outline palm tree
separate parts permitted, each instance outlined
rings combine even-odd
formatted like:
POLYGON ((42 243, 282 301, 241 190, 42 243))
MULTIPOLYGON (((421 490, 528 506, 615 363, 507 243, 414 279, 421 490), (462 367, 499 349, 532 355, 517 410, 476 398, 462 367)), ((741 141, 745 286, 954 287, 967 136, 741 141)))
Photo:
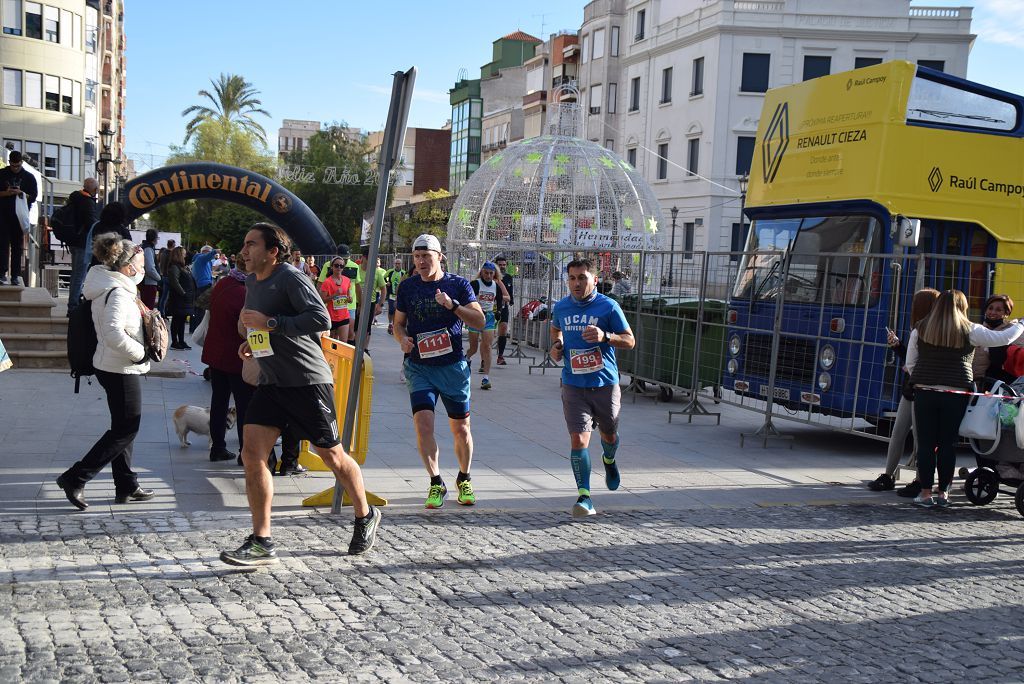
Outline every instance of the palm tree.
POLYGON ((222 73, 217 81, 210 80, 214 90, 214 95, 204 89, 197 94, 210 100, 214 106, 192 105, 183 111, 181 116, 196 115, 186 126, 185 145, 202 123, 211 120, 219 120, 239 127, 255 136, 266 146, 266 131, 252 116, 256 114, 271 116, 267 111, 261 108, 262 102, 256 96, 260 93, 240 75, 222 73))

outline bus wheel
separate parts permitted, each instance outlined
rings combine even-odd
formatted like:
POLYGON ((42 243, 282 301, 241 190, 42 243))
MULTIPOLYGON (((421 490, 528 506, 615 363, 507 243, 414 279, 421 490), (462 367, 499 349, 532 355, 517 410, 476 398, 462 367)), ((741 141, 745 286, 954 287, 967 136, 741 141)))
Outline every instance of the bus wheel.
MULTIPOLYGON (((964 491, 971 504, 980 506, 990 504, 998 495, 999 477, 994 471, 986 467, 976 469, 967 476, 964 483, 964 491)), ((1022 496, 1020 487, 1018 488, 1016 500, 1020 501, 1022 496)))
POLYGON ((671 402, 674 395, 672 388, 661 384, 659 394, 659 400, 666 403, 671 402))

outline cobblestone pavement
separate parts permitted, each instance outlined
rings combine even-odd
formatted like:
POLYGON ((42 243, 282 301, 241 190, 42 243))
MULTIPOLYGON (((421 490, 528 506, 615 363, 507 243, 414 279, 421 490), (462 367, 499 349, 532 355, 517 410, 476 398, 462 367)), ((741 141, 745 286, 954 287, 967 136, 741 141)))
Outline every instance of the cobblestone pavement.
POLYGON ((242 572, 217 562, 218 549, 238 545, 246 533, 247 517, 205 512, 109 517, 6 517, 0 521, 0 615, 12 617, 0 621, 0 681, 443 681, 665 681, 733 679, 753 681, 1020 681, 1024 674, 1024 527, 1009 501, 986 507, 925 511, 897 505, 760 507, 654 512, 613 511, 574 523, 566 512, 485 512, 453 507, 434 512, 386 511, 378 551, 356 560, 345 556, 351 522, 316 513, 280 516, 274 524, 283 562, 274 568, 242 572))

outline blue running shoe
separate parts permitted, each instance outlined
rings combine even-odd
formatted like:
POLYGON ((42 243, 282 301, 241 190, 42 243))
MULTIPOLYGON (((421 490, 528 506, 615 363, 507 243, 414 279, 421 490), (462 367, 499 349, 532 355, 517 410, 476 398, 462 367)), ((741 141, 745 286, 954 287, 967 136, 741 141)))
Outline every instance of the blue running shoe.
POLYGON ((620 485, 620 474, 615 460, 611 460, 610 464, 607 460, 602 459, 604 464, 605 472, 605 479, 608 490, 613 491, 617 490, 620 485))
POLYGON ((583 518, 597 514, 590 496, 581 495, 578 498, 572 509, 572 516, 575 518, 583 518))

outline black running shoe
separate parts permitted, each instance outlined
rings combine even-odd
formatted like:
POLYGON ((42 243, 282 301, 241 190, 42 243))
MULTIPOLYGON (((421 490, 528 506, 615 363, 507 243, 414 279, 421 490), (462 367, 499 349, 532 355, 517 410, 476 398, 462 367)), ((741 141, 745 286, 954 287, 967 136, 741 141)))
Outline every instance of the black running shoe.
POLYGON ((371 506, 369 516, 364 518, 355 519, 353 534, 349 549, 349 555, 359 555, 368 552, 375 544, 380 522, 382 515, 379 508, 371 506))
POLYGON ((221 551, 220 560, 230 565, 253 567, 279 563, 275 548, 267 548, 255 540, 254 535, 250 535, 242 545, 236 551, 221 551))
POLYGON ((897 495, 901 497, 910 498, 914 498, 918 496, 922 489, 920 484, 916 479, 909 484, 897 490, 897 495))
POLYGON ((873 481, 869 483, 868 488, 873 491, 887 491, 895 488, 895 481, 893 477, 887 473, 883 473, 873 481))

